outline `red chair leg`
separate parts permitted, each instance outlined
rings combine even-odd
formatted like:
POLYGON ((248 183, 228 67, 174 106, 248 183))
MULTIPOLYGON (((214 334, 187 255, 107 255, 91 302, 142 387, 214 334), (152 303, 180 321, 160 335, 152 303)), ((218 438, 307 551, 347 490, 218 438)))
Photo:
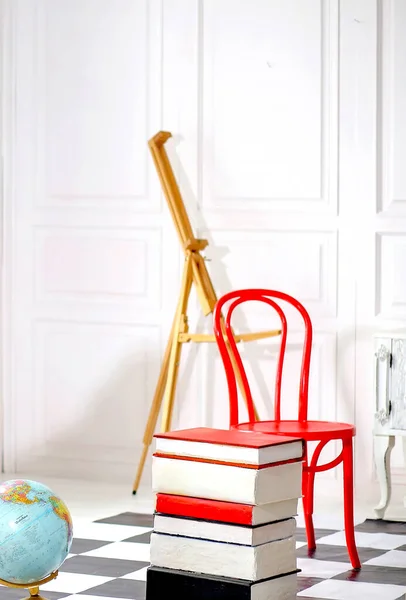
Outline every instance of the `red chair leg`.
POLYGON ((313 519, 314 493, 314 479, 315 475, 313 471, 309 471, 307 465, 304 465, 302 480, 302 496, 305 525, 308 549, 310 551, 315 550, 316 546, 313 519))
POLYGON ((354 522, 354 509, 353 486, 353 448, 352 439, 347 440, 343 440, 343 458, 344 492, 344 517, 345 533, 348 552, 353 569, 360 569, 361 565, 358 554, 355 541, 354 522))

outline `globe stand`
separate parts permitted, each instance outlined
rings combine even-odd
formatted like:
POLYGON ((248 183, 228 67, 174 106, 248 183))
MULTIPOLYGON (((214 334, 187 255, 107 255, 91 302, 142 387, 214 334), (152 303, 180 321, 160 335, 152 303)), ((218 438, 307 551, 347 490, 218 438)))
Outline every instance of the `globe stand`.
POLYGON ((0 585, 12 588, 28 589, 30 596, 23 600, 48 600, 39 594, 39 589, 41 585, 43 585, 56 578, 58 574, 58 571, 55 571, 49 575, 49 576, 38 582, 34 582, 29 584, 17 584, 8 582, 0 579, 0 585))

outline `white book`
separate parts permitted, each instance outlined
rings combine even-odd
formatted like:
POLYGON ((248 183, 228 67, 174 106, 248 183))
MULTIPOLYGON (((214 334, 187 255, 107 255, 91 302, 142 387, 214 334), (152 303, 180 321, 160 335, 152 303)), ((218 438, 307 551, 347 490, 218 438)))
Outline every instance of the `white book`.
POLYGON ((152 468, 152 485, 154 493, 160 493, 228 501, 256 505, 261 505, 301 497, 302 461, 294 462, 262 468, 253 468, 237 465, 221 464, 153 455, 152 468))
MULTIPOLYGON (((165 454, 178 456, 204 458, 226 462, 252 464, 253 465, 261 465, 287 461, 303 457, 303 443, 300 439, 292 441, 281 436, 278 437, 279 444, 275 444, 275 436, 269 436, 270 442, 268 446, 262 447, 254 447, 220 444, 210 442, 192 441, 167 437, 161 437, 155 434, 156 444, 156 453, 165 454)), ((231 438, 237 434, 244 440, 243 436, 249 439, 254 434, 241 431, 231 433, 231 438)), ((171 435, 175 436, 177 432, 171 432, 171 435)), ((226 430, 225 434, 230 433, 226 430)))
POLYGON ((256 581, 296 571, 296 550, 294 537, 255 546, 242 545, 163 534, 152 532, 151 537, 150 556, 151 564, 154 566, 247 580, 256 581))
POLYGON ((296 516, 298 511, 298 497, 278 502, 274 502, 259 506, 252 506, 252 524, 253 526, 286 519, 293 516, 296 516))
POLYGON ((255 546, 290 537, 294 535, 296 527, 296 522, 294 518, 287 519, 282 521, 266 524, 254 527, 242 525, 229 524, 204 520, 199 520, 156 514, 154 517, 154 531, 158 533, 163 533, 223 542, 255 546))
POLYGON ((297 600, 297 574, 293 573, 285 576, 281 576, 256 583, 251 586, 251 600, 297 600))

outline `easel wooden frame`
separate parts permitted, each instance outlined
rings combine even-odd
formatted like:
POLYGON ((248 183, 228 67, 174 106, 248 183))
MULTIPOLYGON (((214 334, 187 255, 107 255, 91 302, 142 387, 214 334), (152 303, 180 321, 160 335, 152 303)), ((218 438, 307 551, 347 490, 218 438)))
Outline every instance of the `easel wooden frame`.
MULTIPOLYGON (((185 260, 178 304, 163 359, 161 369, 143 438, 143 448, 133 486, 133 494, 136 494, 142 475, 148 451, 153 439, 162 403, 163 405, 161 430, 165 432, 170 431, 180 361, 182 344, 192 342, 200 343, 216 341, 214 335, 194 333, 189 333, 187 310, 191 289, 194 284, 204 317, 213 312, 217 301, 217 297, 201 251, 208 246, 207 239, 197 239, 194 235, 190 221, 164 145, 173 136, 170 132, 160 131, 148 143, 168 206, 177 231, 180 243, 185 256, 185 260)), ((263 339, 280 335, 280 329, 260 332, 242 334, 233 336, 237 342, 263 339)), ((242 395, 244 396, 243 387, 238 376, 237 378, 242 395)), ((237 373, 238 368, 234 365, 237 373)))

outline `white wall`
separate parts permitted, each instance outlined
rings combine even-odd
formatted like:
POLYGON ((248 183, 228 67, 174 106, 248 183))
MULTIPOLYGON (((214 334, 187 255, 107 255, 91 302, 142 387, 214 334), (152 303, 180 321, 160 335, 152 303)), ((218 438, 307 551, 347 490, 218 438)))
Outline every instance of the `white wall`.
POLYGON ((5 94, 6 119, 14 123, 12 135, 6 140, 7 212, 5 351, 5 466, 8 471, 33 469, 38 472, 132 478, 159 364, 161 346, 169 315, 163 302, 173 309, 179 261, 173 233, 163 212, 158 181, 147 152, 146 140, 161 127, 162 98, 161 75, 161 3, 138 0, 74 0, 38 1, 25 0, 7 3, 9 43, 6 48, 6 64, 11 66, 5 94))
MULTIPOLYGON (((5 178, 4 211, 5 253, 3 387, 6 469, 86 476, 132 478, 141 446, 143 431, 178 290, 181 262, 177 241, 161 195, 145 141, 160 129, 171 130, 175 137, 168 147, 198 236, 209 238, 210 268, 219 293, 237 287, 276 287, 296 295, 309 308, 315 327, 310 410, 314 418, 356 421, 358 429, 356 452, 358 489, 373 480, 371 431, 374 411, 372 333, 400 324, 405 315, 404 196, 404 69, 402 62, 406 16, 402 0, 320 0, 24 0, 3 0, 7 36, 4 46, 6 77, 3 91, 5 178)), ((228 424, 225 380, 215 347, 188 348, 183 366, 175 426, 228 424)), ((262 416, 270 412, 269 374, 274 366, 270 344, 249 346, 262 416)), ((285 389, 287 413, 293 415, 296 384, 293 377, 298 359, 294 327, 285 389)), ((248 319, 249 328, 268 328, 260 311, 248 319)))

